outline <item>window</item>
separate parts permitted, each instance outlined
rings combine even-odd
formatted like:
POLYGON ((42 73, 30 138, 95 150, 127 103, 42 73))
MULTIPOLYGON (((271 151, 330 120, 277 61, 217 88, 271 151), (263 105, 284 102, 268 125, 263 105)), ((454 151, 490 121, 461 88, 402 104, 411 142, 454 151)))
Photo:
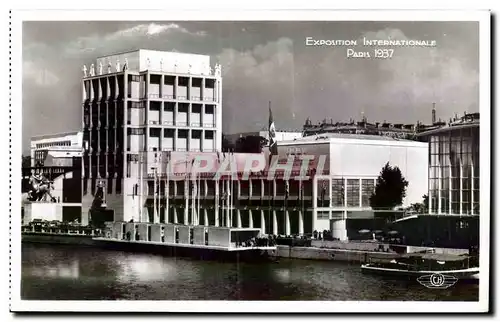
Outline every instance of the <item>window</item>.
POLYGON ((140 76, 138 75, 129 75, 129 81, 136 82, 140 82, 140 76))
POLYGON ((127 134, 130 135, 144 135, 145 133, 145 132, 144 128, 128 128, 127 130, 127 134))
POLYGON ((329 219, 329 212, 327 211, 318 211, 317 214, 317 219, 329 219))
POLYGON ((359 180, 357 179, 347 179, 347 206, 350 207, 358 207, 359 205, 359 180))
POLYGON ((344 206, 344 179, 332 179, 332 206, 344 206))
POLYGON ((128 107, 131 108, 144 108, 144 106, 143 102, 137 102, 129 101, 128 103, 128 107))
POLYGON ((370 205, 370 198, 374 191, 375 185, 374 180, 372 179, 362 179, 362 204, 361 206, 365 207, 369 207, 370 205))

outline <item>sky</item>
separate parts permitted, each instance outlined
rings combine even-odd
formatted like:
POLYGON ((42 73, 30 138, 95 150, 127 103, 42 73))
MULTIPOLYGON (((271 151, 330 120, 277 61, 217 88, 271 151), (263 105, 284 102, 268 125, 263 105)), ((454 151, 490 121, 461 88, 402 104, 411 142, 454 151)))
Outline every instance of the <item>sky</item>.
POLYGON ((223 86, 222 92, 223 130, 227 134, 264 129, 268 121, 268 105, 270 100, 277 129, 301 129, 307 117, 315 124, 324 119, 339 121, 360 120, 363 114, 370 121, 402 123, 431 122, 432 103, 436 103, 437 117, 447 120, 457 114, 479 111, 479 22, 283 22, 242 22, 148 21, 108 22, 96 21, 84 22, 59 21, 55 22, 23 22, 23 151, 28 151, 30 138, 37 135, 81 130, 81 90, 82 66, 101 56, 137 49, 163 50, 210 55, 212 67, 217 63, 222 64, 223 86), (328 40, 358 40, 358 46, 364 36, 369 39, 434 40, 436 47, 386 47, 395 50, 391 59, 373 59, 373 48, 345 46, 306 46, 306 37, 328 40), (347 48, 362 51, 371 51, 372 58, 347 58, 347 48))

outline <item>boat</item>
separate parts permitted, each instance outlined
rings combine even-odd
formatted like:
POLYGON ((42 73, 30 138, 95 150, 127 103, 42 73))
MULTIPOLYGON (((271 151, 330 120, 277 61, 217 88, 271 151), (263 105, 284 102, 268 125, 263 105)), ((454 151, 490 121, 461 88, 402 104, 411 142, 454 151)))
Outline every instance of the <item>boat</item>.
POLYGON ((479 267, 477 258, 475 256, 463 255, 442 254, 430 253, 408 253, 399 256, 387 262, 368 263, 361 265, 361 272, 396 277, 404 277, 412 279, 437 274, 453 277, 457 279, 470 280, 477 280, 479 275, 479 267))

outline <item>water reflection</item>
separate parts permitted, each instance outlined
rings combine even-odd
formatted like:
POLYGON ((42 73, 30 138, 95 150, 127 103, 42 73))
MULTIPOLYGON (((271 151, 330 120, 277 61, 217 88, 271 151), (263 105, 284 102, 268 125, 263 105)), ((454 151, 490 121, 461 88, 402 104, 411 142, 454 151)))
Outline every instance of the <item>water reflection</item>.
POLYGON ((361 274, 359 266, 332 262, 323 262, 292 260, 281 260, 277 263, 259 264, 223 263, 172 258, 152 255, 63 246, 23 244, 22 251, 22 273, 21 292, 23 299, 64 300, 97 300, 120 299, 151 300, 349 300, 478 300, 478 287, 473 285, 458 286, 445 290, 429 290, 419 285, 411 285, 405 282, 388 280, 368 275, 361 274))
POLYGON ((165 261, 164 258, 160 257, 140 255, 137 255, 133 257, 127 257, 116 259, 116 263, 120 268, 116 271, 118 280, 124 282, 131 280, 144 282, 161 281, 171 281, 176 279, 179 273, 178 268, 174 265, 165 261))
POLYGON ((80 275, 80 271, 79 260, 72 260, 70 264, 64 263, 60 263, 54 266, 46 266, 34 267, 28 270, 27 274, 30 274, 31 276, 45 278, 43 277, 66 279, 78 279, 80 275))

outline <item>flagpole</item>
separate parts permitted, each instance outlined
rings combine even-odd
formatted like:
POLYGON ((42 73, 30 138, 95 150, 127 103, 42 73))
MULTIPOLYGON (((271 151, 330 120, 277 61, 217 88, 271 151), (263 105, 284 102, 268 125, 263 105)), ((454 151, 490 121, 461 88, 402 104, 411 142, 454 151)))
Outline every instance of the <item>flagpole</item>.
POLYGON ((142 222, 143 204, 142 206, 143 198, 143 151, 140 151, 139 156, 139 191, 140 189, 139 197, 139 222, 142 222))
POLYGON ((161 180, 162 174, 161 168, 162 166, 162 153, 161 151, 159 155, 158 174, 158 223, 161 223, 161 192, 162 178, 161 180))
POLYGON ((154 202, 153 209, 153 223, 157 222, 156 221, 157 211, 157 162, 157 155, 155 152, 155 160, 154 158, 155 165, 153 173, 154 182, 153 197, 154 202))
POLYGON ((165 208, 165 212, 164 219, 165 223, 169 223, 169 183, 170 163, 170 157, 167 157, 166 172, 166 182, 165 193, 166 197, 165 208))
POLYGON ((197 204, 198 202, 197 209, 197 225, 199 225, 200 219, 200 206, 201 188, 201 176, 198 176, 198 189, 197 204))

